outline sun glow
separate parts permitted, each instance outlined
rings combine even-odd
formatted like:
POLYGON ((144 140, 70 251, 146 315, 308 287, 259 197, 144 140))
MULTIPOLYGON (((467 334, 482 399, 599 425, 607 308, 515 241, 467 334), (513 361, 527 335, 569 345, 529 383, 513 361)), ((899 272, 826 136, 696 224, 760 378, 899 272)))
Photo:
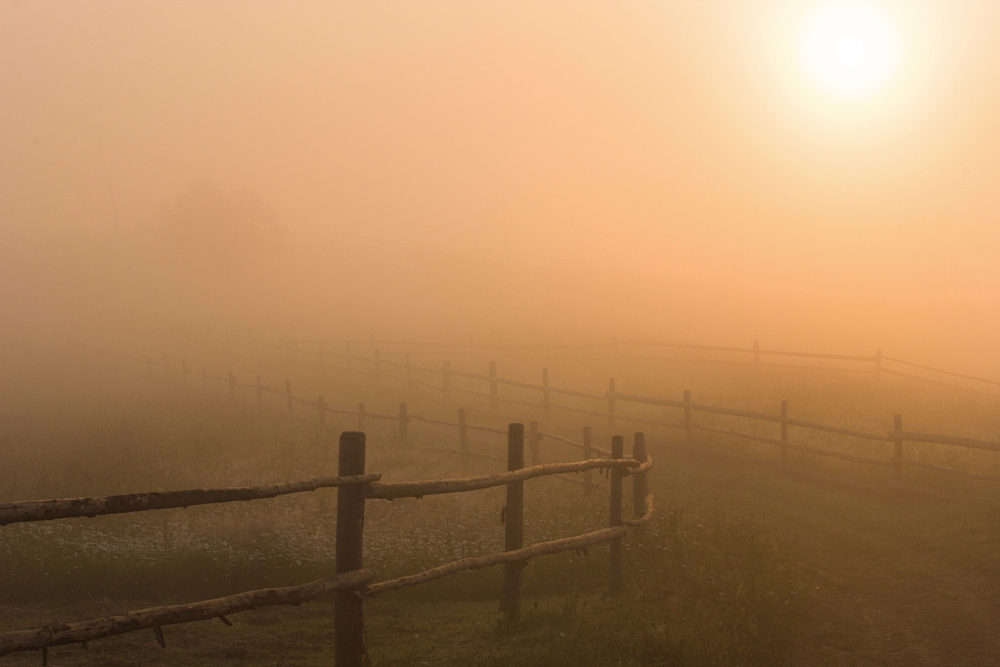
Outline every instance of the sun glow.
POLYGON ((809 16, 802 27, 799 48, 801 64, 814 83, 826 93, 842 97, 861 97, 874 92, 886 84, 898 67, 900 58, 900 42, 896 27, 890 17, 870 4, 852 2, 823 5, 809 16))

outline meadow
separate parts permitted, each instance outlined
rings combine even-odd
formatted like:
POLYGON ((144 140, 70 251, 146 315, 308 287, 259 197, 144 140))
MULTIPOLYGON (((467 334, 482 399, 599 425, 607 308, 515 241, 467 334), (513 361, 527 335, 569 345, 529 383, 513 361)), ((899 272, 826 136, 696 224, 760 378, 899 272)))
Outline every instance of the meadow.
MULTIPOLYGON (((652 523, 626 538, 626 594, 607 597, 607 547, 539 559, 526 568, 524 612, 518 627, 503 627, 497 608, 501 568, 470 572, 376 598, 365 604, 370 664, 535 664, 710 665, 851 664, 909 659, 924 664, 951 645, 944 636, 971 627, 959 613, 953 623, 939 623, 936 607, 1000 571, 990 484, 932 477, 920 480, 977 497, 960 501, 841 487, 697 449, 697 445, 777 461, 773 447, 698 435, 694 448, 683 446, 682 433, 645 427, 655 465, 649 476, 658 507, 652 523), (917 639, 929 645, 924 653, 907 653, 916 641, 881 637, 878 622, 858 618, 859 592, 890 588, 892 595, 870 596, 869 605, 926 621, 933 629, 917 639), (943 570, 952 578, 948 591, 932 577, 943 570), (878 573, 865 572, 857 559, 881 563, 878 573)), ((276 482, 336 474, 336 435, 357 428, 356 418, 328 416, 322 429, 307 408, 289 418, 278 396, 259 409, 249 391, 232 401, 221 384, 205 394, 193 379, 187 388, 144 376, 145 368, 105 357, 68 353, 59 363, 61 382, 26 388, 22 401, 6 401, 0 441, 4 452, 0 500, 14 500, 276 482)), ((2 631, 317 579, 333 571, 336 493, 329 489, 272 500, 10 526, 0 529, 2 631)), ((670 396, 690 387, 700 401, 733 407, 769 410, 784 397, 797 409, 794 416, 875 431, 900 410, 928 431, 995 437, 997 423, 990 396, 820 371, 756 370, 567 357, 545 361, 567 386, 598 386, 609 371, 636 393, 670 396)), ((167 650, 148 632, 50 650, 51 664, 319 664, 332 658, 332 603, 322 600, 298 607, 261 610, 232 617, 234 628, 208 622, 167 628, 167 650)), ((494 489, 465 494, 367 503, 364 562, 386 580, 458 558, 501 550, 503 490, 494 489)), ((395 423, 368 421, 368 468, 393 481, 459 476, 497 470, 502 464, 441 451, 457 448, 457 433, 422 425, 411 428, 412 449, 398 447, 395 423)), ((329 405, 351 406, 363 400, 373 410, 390 413, 403 396, 413 413, 448 419, 452 409, 430 396, 407 394, 390 385, 319 379, 304 362, 282 368, 274 358, 203 350, 202 355, 242 376, 290 374, 303 395, 323 392, 329 405)), ((606 488, 584 496, 579 485, 545 478, 526 483, 525 544, 607 526, 606 488)), ((877 484, 885 471, 793 454, 789 467, 877 484)), ((988 472, 997 470, 991 453, 951 453, 942 446, 919 446, 920 456, 988 472)), ((582 417, 554 413, 545 430, 576 438, 582 417)), ((477 452, 503 457, 504 437, 477 434, 470 446, 477 452)), ((546 440, 542 460, 576 460, 580 453, 546 440)), ((985 624, 994 612, 993 597, 963 602, 985 624)), ((501 360, 508 372, 528 378, 536 359, 501 360)), ((503 425, 506 417, 478 405, 469 421, 503 425)), ((822 434, 813 438, 850 452, 869 447, 822 434)), ((594 418, 595 445, 604 446, 611 429, 594 418)), ((37 654, 2 657, 9 664, 34 664, 37 654)), ((619 423, 615 431, 629 435, 634 428, 619 423)), ((897 619, 901 635, 910 621, 897 619)), ((646 411, 664 419, 666 409, 646 411)))

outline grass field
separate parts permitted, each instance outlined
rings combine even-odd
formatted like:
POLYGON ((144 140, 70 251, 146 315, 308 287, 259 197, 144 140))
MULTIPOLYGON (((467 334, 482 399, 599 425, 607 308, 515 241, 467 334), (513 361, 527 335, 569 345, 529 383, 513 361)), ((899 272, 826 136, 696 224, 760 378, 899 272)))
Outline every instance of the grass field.
MULTIPOLYGON (((1000 531, 992 504, 865 491, 815 481, 698 450, 699 444, 776 461, 776 453, 762 446, 699 436, 693 450, 681 446, 677 432, 647 429, 655 466, 649 480, 658 502, 654 522, 626 538, 628 592, 620 598, 607 598, 607 547, 536 560, 526 569, 524 615, 516 629, 498 623, 499 568, 467 573, 366 602, 366 630, 371 664, 817 665, 860 664, 991 664, 1000 651, 991 629, 1000 605, 992 584, 1000 573, 1000 531)), ((278 409, 257 410, 250 401, 151 383, 140 374, 86 369, 59 387, 54 401, 7 406, 0 435, 5 455, 0 478, 0 499, 9 500, 284 481, 336 473, 336 433, 356 426, 347 418, 330 420, 322 433, 308 414, 291 420, 278 409)), ((238 504, 11 526, 0 529, 0 631, 79 619, 155 604, 195 600, 271 585, 301 584, 333 570, 335 490, 308 494, 238 504)), ((863 429, 902 409, 927 430, 989 437, 998 422, 987 397, 886 383, 876 389, 851 379, 825 380, 812 375, 722 376, 694 379, 678 373, 657 392, 654 379, 639 373, 628 377, 637 390, 662 395, 684 385, 696 387, 701 401, 766 410, 781 397, 804 407, 794 415, 863 429)), ((52 664, 322 664, 332 658, 332 604, 321 600, 301 607, 261 610, 232 617, 234 627, 204 623, 166 628, 168 648, 161 650, 150 632, 51 650, 52 664)), ((468 494, 367 504, 365 558, 383 580, 458 558, 502 549, 502 488, 468 494)), ((570 535, 607 525, 607 499, 602 488, 584 499, 578 485, 552 479, 526 483, 526 543, 570 535)), ((398 450, 394 425, 376 422, 369 427, 368 467, 392 480, 436 478, 496 470, 498 464, 483 460, 466 464, 440 452, 398 450)), ((371 408, 389 412, 396 397, 386 388, 305 386, 302 393, 324 391, 330 404, 365 400, 371 408)), ((818 462, 793 454, 792 468, 879 484, 880 475, 843 462, 818 462)), ((991 454, 955 455, 928 445, 919 456, 953 457, 949 464, 994 470, 991 454)), ((417 446, 455 447, 455 435, 418 426, 411 431, 417 446)), ((930 477, 920 480, 991 500, 990 485, 930 477)), ((501 436, 476 439, 475 450, 502 456, 504 441, 501 436)), ((447 417, 432 401, 411 400, 411 412, 447 417)), ((559 416, 546 428, 572 436, 579 422, 559 416)), ((577 453, 545 444, 545 460, 572 460, 577 453)), ((813 435, 813 439, 851 451, 868 446, 813 435)), ((2 658, 11 664, 35 664, 37 654, 2 658)), ((582 364, 567 371, 581 378, 590 370, 582 364)), ((480 411, 475 421, 503 421, 480 411)), ((593 424, 600 440, 608 426, 593 424)))

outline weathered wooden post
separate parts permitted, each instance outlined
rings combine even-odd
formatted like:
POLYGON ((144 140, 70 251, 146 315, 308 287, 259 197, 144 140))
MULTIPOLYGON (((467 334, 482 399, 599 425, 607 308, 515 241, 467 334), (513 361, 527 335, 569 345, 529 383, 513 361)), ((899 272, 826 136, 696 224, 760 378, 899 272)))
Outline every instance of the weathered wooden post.
POLYGON ((450 361, 444 361, 442 368, 442 382, 443 398, 446 400, 450 400, 451 396, 450 367, 450 361))
POLYGON ((458 408, 457 414, 458 418, 460 449, 463 461, 467 460, 468 454, 468 432, 466 418, 466 412, 464 408, 458 408))
MULTIPOLYGON (((645 513, 645 501, 648 491, 648 473, 644 471, 632 475, 633 499, 633 517, 637 519, 642 517, 645 513)), ((647 456, 645 436, 644 432, 636 432, 634 436, 633 451, 633 458, 641 463, 647 462, 647 456)))
POLYGON ((286 391, 287 409, 289 417, 293 416, 293 398, 290 379, 286 379, 285 384, 286 391))
POLYGON ((782 461, 787 463, 787 449, 786 444, 788 441, 788 425, 786 420, 788 419, 787 400, 781 400, 781 407, 780 439, 782 443, 781 450, 782 461))
MULTIPOLYGON (((583 456, 584 460, 592 459, 591 428, 588 426, 583 428, 583 456)), ((585 496, 590 494, 592 484, 592 471, 587 469, 584 473, 583 491, 585 496)))
POLYGON ((360 403, 358 408, 359 426, 359 431, 364 431, 366 424, 366 412, 364 403, 360 403))
POLYGON ((683 396, 683 401, 685 404, 684 410, 685 436, 685 441, 687 445, 693 445, 692 414, 691 407, 691 394, 690 390, 685 390, 683 396))
POLYGON ((610 377, 609 384, 609 389, 607 394, 608 402, 608 419, 609 427, 614 427, 615 417, 615 379, 610 377))
POLYGON ((529 422, 529 446, 531 454, 531 465, 540 465, 540 445, 541 437, 539 433, 538 422, 536 421, 529 422))
POLYGON ((186 359, 182 359, 181 364, 182 386, 185 390, 187 386, 187 372, 186 359))
POLYGON ((491 406, 491 410, 497 411, 499 406, 498 396, 497 365, 496 361, 489 361, 489 389, 491 406))
POLYGON ((882 355, 882 350, 880 349, 876 351, 875 358, 874 372, 875 380, 878 381, 880 380, 881 369, 882 355))
POLYGON ((407 386, 407 390, 412 392, 413 390, 412 370, 411 366, 410 355, 406 353, 405 358, 406 370, 407 386))
POLYGON ((759 343, 756 338, 753 342, 753 347, 754 363, 755 367, 759 365, 759 343))
POLYGON ((894 479, 897 483, 902 483, 902 463, 903 453, 902 426, 902 419, 901 415, 894 415, 894 459, 893 463, 894 479))
POLYGON ((231 369, 228 374, 228 383, 229 395, 231 399, 235 399, 235 378, 234 374, 231 369))
POLYGON ((261 377, 258 373, 256 376, 256 395, 257 407, 260 408, 262 407, 262 388, 261 377))
POLYGON ((408 425, 409 421, 408 412, 408 407, 406 402, 400 402, 399 407, 399 442, 400 446, 404 447, 408 446, 408 425))
MULTIPOLYGON (((523 547, 523 481, 507 483, 506 502, 503 514, 505 529, 505 551, 513 551, 523 547)), ((512 626, 519 621, 521 573, 524 563, 505 563, 500 605, 500 609, 504 614, 506 623, 512 626)), ((508 427, 508 471, 518 470, 524 467, 524 424, 512 423, 508 427)))
MULTIPOLYGON (((363 568, 363 534, 365 502, 362 485, 346 485, 338 487, 336 538, 336 570, 338 574, 363 568)), ((363 631, 362 598, 350 589, 335 592, 335 667, 361 667, 366 650, 363 631)), ((338 477, 363 475, 365 471, 365 434, 360 432, 345 432, 340 435, 338 477)))
POLYGON ((547 421, 550 417, 550 403, 549 380, 549 376, 547 367, 542 369, 542 383, 543 387, 542 394, 542 401, 544 416, 547 421))
MULTIPOLYGON (((616 467, 611 469, 610 482, 610 526, 622 526, 622 488, 623 473, 621 468, 616 467)), ((610 571, 609 592, 613 595, 620 593, 623 587, 622 575, 623 565, 623 552, 622 537, 611 540, 610 547, 610 571)), ((618 435, 612 437, 611 459, 622 459, 624 455, 623 437, 618 435)))
POLYGON ((317 402, 318 426, 321 432, 325 425, 325 414, 327 409, 327 405, 325 401, 325 397, 321 395, 322 396, 318 396, 317 402))

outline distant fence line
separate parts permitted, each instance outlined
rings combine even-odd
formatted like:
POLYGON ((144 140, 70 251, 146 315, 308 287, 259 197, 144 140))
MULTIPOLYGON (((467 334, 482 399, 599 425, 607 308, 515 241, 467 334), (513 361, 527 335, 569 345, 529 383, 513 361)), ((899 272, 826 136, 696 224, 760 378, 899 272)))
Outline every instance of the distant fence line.
MULTIPOLYGON (((891 468, 895 484, 902 484, 904 467, 922 468, 973 479, 1000 481, 1000 475, 974 472, 904 457, 904 442, 932 443, 1000 453, 1000 443, 965 437, 903 430, 901 415, 895 415, 892 427, 883 434, 867 432, 788 417, 788 401, 782 401, 779 415, 693 403, 690 391, 685 391, 682 400, 644 396, 616 391, 615 378, 609 379, 608 388, 603 394, 551 386, 548 382, 548 369, 542 368, 542 384, 537 384, 498 377, 496 362, 489 362, 486 375, 453 369, 446 360, 439 369, 413 365, 407 354, 404 362, 395 362, 379 357, 361 357, 343 352, 329 352, 321 348, 313 352, 318 370, 337 369, 347 371, 349 378, 357 381, 366 375, 374 379, 374 386, 384 386, 384 380, 393 379, 405 383, 408 390, 420 387, 431 389, 448 403, 453 392, 489 399, 491 410, 498 411, 500 402, 538 409, 548 418, 553 409, 607 419, 610 429, 619 421, 635 424, 659 426, 683 431, 685 444, 693 445, 693 431, 712 432, 780 447, 781 460, 786 462, 789 450, 827 458, 891 468), (894 444, 892 455, 886 459, 846 454, 833 450, 794 443, 788 437, 788 427, 831 433, 874 442, 894 444), (778 438, 700 424, 693 420, 693 413, 717 414, 777 424, 780 431, 778 438), (682 411, 680 420, 656 419, 619 412, 619 403, 677 408, 682 411), (586 409, 550 401, 553 393, 606 403, 606 410, 586 409), (533 402, 499 395, 499 386, 510 386, 540 392, 540 402, 533 402), (488 383, 488 392, 453 387, 452 376, 488 383), (414 371, 440 378, 440 383, 414 380, 414 371), (405 376, 387 372, 383 366, 405 369, 405 376), (329 363, 329 357, 348 360, 346 365, 329 363)), ((323 400, 311 401, 291 395, 291 380, 285 380, 285 394, 290 415, 293 403, 301 403, 325 411, 359 416, 359 428, 363 428, 366 417, 399 422, 400 441, 406 443, 408 423, 412 420, 459 428, 462 454, 468 454, 466 430, 499 431, 495 427, 470 425, 465 422, 465 407, 458 409, 458 422, 432 419, 409 414, 406 403, 401 403, 399 416, 367 412, 363 403, 355 410, 330 408, 323 400)), ((584 428, 584 443, 540 431, 537 422, 531 422, 529 435, 533 465, 540 462, 540 442, 546 438, 584 450, 587 458, 594 454, 608 457, 609 451, 590 446, 590 428, 584 428)), ((231 371, 228 377, 210 376, 230 383, 230 393, 238 386, 253 388, 251 384, 237 385, 231 371)), ((283 394, 279 389, 261 385, 258 390, 258 404, 262 393, 283 394)), ((275 345, 285 361, 295 360, 288 349, 275 345)), ((170 365, 164 361, 164 371, 184 369, 170 365)))
POLYGON ((609 589, 613 595, 623 591, 623 539, 629 526, 642 526, 650 520, 653 510, 653 495, 649 493, 647 475, 654 462, 647 456, 644 435, 636 432, 631 459, 624 457, 624 437, 614 435, 609 459, 524 467, 524 425, 512 422, 506 431, 508 438, 507 472, 475 477, 382 484, 380 475, 365 474, 366 440, 363 432, 343 432, 340 437, 338 477, 322 480, 233 489, 202 489, 152 494, 145 493, 93 498, 73 498, 0 504, 0 525, 26 521, 39 521, 263 498, 338 486, 336 542, 336 575, 298 586, 250 591, 212 600, 139 610, 116 616, 0 634, 0 656, 19 651, 42 650, 45 665, 49 646, 81 643, 128 632, 152 629, 161 648, 167 646, 162 626, 217 618, 231 626, 225 615, 272 605, 297 605, 327 594, 335 593, 335 664, 339 667, 361 667, 366 649, 363 629, 362 598, 414 585, 464 571, 502 564, 505 568, 500 604, 508 624, 518 621, 520 613, 521 568, 533 558, 611 542, 609 589), (368 586, 377 575, 363 566, 364 508, 367 499, 388 499, 471 491, 506 486, 506 502, 504 510, 505 551, 461 559, 428 570, 368 586), (579 535, 523 546, 523 484, 526 479, 604 468, 610 472, 609 527, 579 535), (623 476, 633 475, 633 519, 623 518, 623 476))
MULTIPOLYGON (((631 358, 690 363, 713 363, 829 370, 871 374, 877 377, 883 373, 948 386, 957 386, 935 379, 887 367, 884 362, 888 362, 1000 388, 1000 381, 912 362, 882 354, 881 348, 872 355, 855 355, 793 351, 761 348, 758 340, 754 339, 751 347, 708 345, 631 340, 615 340, 605 343, 555 344, 524 344, 504 345, 473 341, 471 336, 468 344, 423 342, 371 338, 365 339, 337 338, 298 339, 289 338, 281 339, 279 346, 315 345, 321 348, 327 343, 345 345, 350 355, 351 345, 366 345, 374 351, 378 345, 409 349, 426 348, 448 350, 467 350, 473 353, 490 351, 567 350, 603 350, 624 358, 631 358), (749 356, 747 360, 720 360, 649 357, 631 357, 620 353, 623 346, 730 353, 749 356), (864 368, 841 368, 795 365, 761 361, 762 357, 775 357, 856 362, 868 365, 864 368)), ((253 337, 251 332, 248 337, 249 345, 270 343, 253 337)))

